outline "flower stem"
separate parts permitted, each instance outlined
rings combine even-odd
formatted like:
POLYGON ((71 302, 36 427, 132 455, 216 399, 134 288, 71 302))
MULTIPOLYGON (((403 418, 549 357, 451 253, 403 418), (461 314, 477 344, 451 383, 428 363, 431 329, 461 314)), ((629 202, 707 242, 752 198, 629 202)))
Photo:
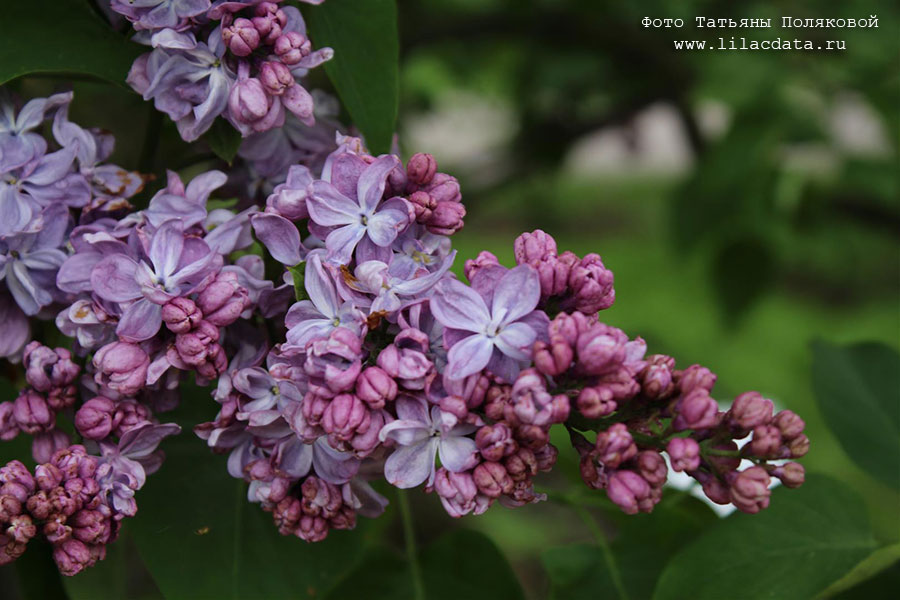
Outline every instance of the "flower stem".
POLYGON ((586 525, 593 535, 604 557, 612 581, 620 600, 628 600, 629 597, 621 577, 621 573, 619 569, 614 555, 604 532, 602 531, 594 518, 586 508, 582 505, 573 503, 572 505, 576 512, 586 525))
POLYGON ((403 490, 397 489, 397 499, 403 528, 406 551, 412 577, 414 596, 415 600, 425 600, 424 586, 418 559, 412 516, 407 495, 403 490))

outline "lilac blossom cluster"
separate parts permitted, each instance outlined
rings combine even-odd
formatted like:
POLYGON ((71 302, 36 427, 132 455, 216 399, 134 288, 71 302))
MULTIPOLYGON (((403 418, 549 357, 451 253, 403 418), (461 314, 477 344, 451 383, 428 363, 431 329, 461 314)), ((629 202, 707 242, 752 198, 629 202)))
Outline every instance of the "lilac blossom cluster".
MULTIPOLYGON (((315 123, 313 97, 300 82, 309 70, 330 59, 334 53, 330 48, 312 49, 301 13, 295 6, 281 6, 282 0, 147 0, 111 0, 110 8, 130 21, 137 32, 134 39, 152 47, 151 51, 139 57, 134 63, 127 80, 131 87, 173 119, 184 141, 193 141, 209 129, 218 116, 225 118, 244 136, 283 127, 287 114, 308 127, 315 123)), ((313 5, 322 0, 306 0, 313 5)))

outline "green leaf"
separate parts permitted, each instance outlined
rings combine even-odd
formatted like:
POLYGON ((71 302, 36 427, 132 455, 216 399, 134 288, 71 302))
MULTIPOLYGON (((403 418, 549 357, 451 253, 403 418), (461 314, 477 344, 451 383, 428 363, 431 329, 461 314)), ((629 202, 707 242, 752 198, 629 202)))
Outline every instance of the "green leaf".
POLYGON ((726 322, 732 326, 745 311, 754 305, 770 288, 777 268, 776 261, 767 243, 757 237, 748 235, 743 238, 729 241, 722 248, 718 249, 712 264, 712 279, 726 322))
POLYGON ((15 588, 18 594, 12 594, 27 600, 33 599, 48 600, 66 600, 67 597, 61 581, 63 578, 60 574, 52 557, 51 545, 39 536, 29 542, 25 553, 14 562, 0 567, 0 580, 3 592, 0 596, 6 597, 6 593, 15 588))
POLYGON ((23 75, 45 73, 59 73, 87 75, 123 85, 133 60, 147 50, 115 31, 90 8, 86 0, 31 0, 27 2, 12 2, 3 4, 3 17, 0 21, 0 85, 23 75))
POLYGON ((670 561, 663 572, 653 596, 655 600, 683 599, 687 589, 692 600, 729 598, 733 600, 762 598, 781 599, 811 598, 842 577, 876 548, 865 508, 859 496, 843 484, 822 475, 811 475, 803 487, 796 490, 781 488, 774 491, 770 508, 757 515, 735 514, 705 532, 670 561))
POLYGON ((399 97, 399 51, 396 0, 329 0, 318 6, 302 6, 309 25, 310 36, 316 47, 332 47, 335 55, 324 67, 354 123, 362 133, 371 152, 375 155, 390 152, 397 116, 399 97))
POLYGON ((879 549, 875 551, 843 577, 828 587, 825 591, 820 594, 820 598, 829 598, 848 590, 872 578, 900 562, 900 544, 894 544, 879 549))
POLYGON ((167 600, 211 598, 220 599, 268 599, 320 597, 353 569, 365 550, 365 519, 361 519, 356 531, 334 531, 324 542, 309 544, 297 538, 279 535, 270 515, 247 500, 247 485, 242 481, 233 479, 227 474, 225 457, 213 454, 191 431, 191 425, 214 417, 216 404, 203 389, 190 392, 185 389, 177 420, 185 430, 180 436, 162 443, 167 456, 160 471, 152 475, 137 495, 138 515, 125 523, 149 572, 167 600))
POLYGON ((231 165, 237 153, 242 140, 241 134, 227 121, 223 118, 216 118, 209 130, 202 136, 216 155, 231 165))
POLYGON ((823 416, 848 456, 866 472, 895 489, 900 489, 900 356, 897 351, 882 343, 864 343, 843 347, 833 346, 823 342, 814 342, 813 347, 813 387, 823 416))
POLYGON ((305 260, 294 266, 287 267, 292 276, 295 295, 295 299, 298 301, 304 300, 309 298, 305 288, 305 260))

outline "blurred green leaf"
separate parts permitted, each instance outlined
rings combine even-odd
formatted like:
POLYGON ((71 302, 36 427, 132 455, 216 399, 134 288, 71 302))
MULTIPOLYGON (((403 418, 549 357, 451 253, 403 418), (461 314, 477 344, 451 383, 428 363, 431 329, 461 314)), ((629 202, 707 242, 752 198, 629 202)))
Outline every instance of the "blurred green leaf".
POLYGON ((5 582, 2 588, 4 598, 6 592, 11 591, 10 585, 13 581, 19 597, 25 600, 37 599, 44 600, 66 600, 67 596, 62 584, 62 578, 52 557, 52 552, 50 544, 40 537, 32 540, 28 543, 26 552, 14 562, 0 567, 0 581, 5 582))
POLYGON ((211 598, 256 599, 306 598, 319 597, 350 571, 365 551, 366 545, 360 542, 365 532, 333 532, 324 542, 309 544, 297 538, 279 535, 270 515, 263 512, 259 505, 248 502, 246 482, 232 478, 227 474, 225 457, 215 455, 191 431, 191 426, 214 417, 216 405, 205 390, 183 387, 182 407, 176 415, 185 432, 163 443, 167 458, 160 471, 152 476, 137 496, 139 511, 137 516, 125 523, 136 543, 140 554, 166 600, 211 598))
POLYGON ((846 486, 826 476, 812 475, 800 489, 779 488, 774 491, 770 508, 757 515, 735 514, 705 532, 670 561, 663 572, 653 597, 657 600, 684 599, 687 589, 693 600, 729 598, 734 600, 762 598, 791 599, 812 597, 849 572, 877 547, 861 498, 846 486))
POLYGON ((302 261, 296 265, 288 267, 288 271, 291 273, 295 295, 295 300, 300 301, 309 298, 305 286, 305 261, 302 261))
POLYGON ((242 139, 240 133, 228 122, 223 118, 217 118, 209 130, 203 135, 203 139, 209 144, 211 150, 218 156, 230 165, 236 156, 242 139))
POLYGON ((146 49, 116 32, 89 7, 87 0, 32 0, 28 2, 5 3, 0 21, 0 85, 26 74, 60 73, 92 76, 124 86, 126 77, 134 59, 146 49))
POLYGON ((106 557, 95 565, 75 576, 62 578, 63 586, 71 600, 91 600, 104 597, 112 597, 123 600, 135 597, 127 594, 126 588, 128 576, 128 566, 125 555, 127 541, 120 536, 115 543, 109 544, 106 549, 106 557))
POLYGON ((812 368, 813 386, 822 414, 848 456, 869 474, 895 489, 900 489, 900 355, 892 348, 882 343, 864 343, 842 347, 830 345, 824 342, 814 342, 813 347, 813 364, 812 368))
POLYGON ((774 278, 776 266, 774 257, 764 241, 755 237, 746 237, 726 243, 716 254, 712 267, 712 279, 726 322, 732 324, 766 292, 771 285, 774 278))
POLYGON ((309 25, 310 36, 317 47, 332 47, 335 53, 333 58, 325 64, 325 69, 354 123, 362 133, 371 152, 375 155, 390 152, 397 117, 399 96, 399 49, 396 4, 394 0, 368 0, 361 2, 350 0, 330 0, 318 6, 302 6, 309 25))
POLYGON ((895 544, 878 549, 843 577, 828 587, 819 597, 830 598, 854 587, 872 578, 886 570, 900 561, 900 544, 895 544))

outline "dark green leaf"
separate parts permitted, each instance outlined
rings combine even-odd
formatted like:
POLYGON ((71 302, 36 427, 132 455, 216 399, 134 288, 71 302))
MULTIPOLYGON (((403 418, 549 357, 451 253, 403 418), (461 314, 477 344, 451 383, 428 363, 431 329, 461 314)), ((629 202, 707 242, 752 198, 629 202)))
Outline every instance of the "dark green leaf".
POLYGON ((895 489, 900 489, 900 355, 891 347, 878 343, 865 343, 843 347, 833 346, 823 342, 813 344, 813 387, 823 416, 848 456, 865 471, 895 489))
POLYGON ((5 3, 0 21, 0 85, 22 75, 45 73, 60 73, 88 75, 123 85, 133 60, 146 50, 115 31, 88 7, 87 0, 31 0, 27 2, 5 3))
POLYGON ((2 591, 7 592, 14 587, 23 600, 39 599, 44 600, 66 600, 67 597, 62 585, 62 578, 52 558, 51 546, 44 539, 36 538, 29 542, 25 553, 13 563, 0 567, 0 580, 3 584, 2 591))
POLYGON ((519 600, 525 598, 520 584, 505 558, 493 542, 483 534, 475 531, 460 529, 445 534, 425 549, 421 556, 421 564, 427 599, 432 600, 458 600, 462 598, 473 600, 519 600))
POLYGON ((767 291, 774 277, 776 266, 771 252, 764 241, 751 236, 727 242, 718 252, 714 259, 712 278, 726 322, 732 324, 767 291))
POLYGON ((822 593, 822 598, 829 598, 855 587, 875 577, 900 562, 900 544, 895 544, 878 549, 874 552, 843 577, 834 583, 822 593))
POLYGON ((403 558, 385 548, 379 548, 371 553, 366 558, 350 575, 339 583, 327 596, 327 600, 339 600, 358 597, 361 590, 365 590, 365 599, 370 600, 390 600, 414 597, 411 577, 407 563, 403 558))
POLYGON ((309 25, 310 36, 316 47, 332 47, 335 52, 334 57, 325 64, 325 69, 354 123, 362 133, 371 152, 377 155, 390 151, 397 116, 399 92, 399 51, 396 0, 329 0, 318 6, 302 6, 309 25))
POLYGON ((304 300, 309 298, 305 288, 305 260, 296 265, 287 268, 292 275, 295 294, 295 299, 298 301, 304 300))
POLYGON ((231 165, 237 153, 242 140, 241 135, 232 125, 222 118, 217 118, 213 123, 209 130, 203 135, 203 139, 208 143, 212 151, 223 160, 231 165))
POLYGON ((191 425, 214 417, 216 405, 205 391, 183 392, 179 422, 185 430, 181 435, 162 444, 168 457, 159 472, 151 476, 137 496, 139 511, 137 516, 126 524, 150 573, 167 600, 211 598, 256 599, 307 598, 321 595, 353 568, 366 548, 363 531, 333 532, 325 542, 309 544, 297 538, 280 536, 269 515, 247 500, 247 485, 242 481, 233 479, 227 474, 225 457, 212 454, 202 441, 192 434, 191 425))
POLYGON ((757 515, 734 514, 704 533, 671 560, 663 572, 654 594, 656 600, 683 599, 687 594, 695 600, 730 598, 734 600, 763 598, 780 599, 811 598, 845 575, 876 548, 865 508, 858 495, 841 483, 822 475, 812 475, 801 488, 794 490, 780 488, 774 491, 770 508, 757 515))

